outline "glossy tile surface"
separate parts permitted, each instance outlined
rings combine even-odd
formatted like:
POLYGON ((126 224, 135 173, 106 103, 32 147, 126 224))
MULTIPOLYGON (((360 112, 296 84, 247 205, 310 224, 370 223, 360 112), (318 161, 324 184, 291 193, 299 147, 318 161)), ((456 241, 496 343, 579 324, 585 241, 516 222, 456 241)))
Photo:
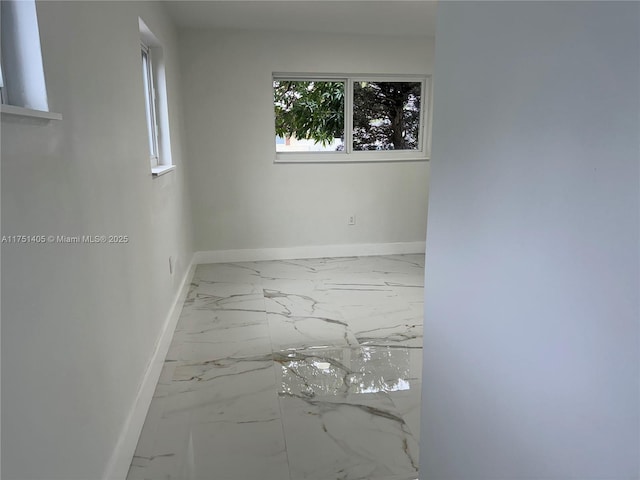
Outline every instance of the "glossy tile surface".
POLYGON ((410 480, 417 479, 422 343, 423 254, 390 256, 340 258, 199 265, 185 304, 129 471, 128 480, 355 480, 359 479, 410 480))

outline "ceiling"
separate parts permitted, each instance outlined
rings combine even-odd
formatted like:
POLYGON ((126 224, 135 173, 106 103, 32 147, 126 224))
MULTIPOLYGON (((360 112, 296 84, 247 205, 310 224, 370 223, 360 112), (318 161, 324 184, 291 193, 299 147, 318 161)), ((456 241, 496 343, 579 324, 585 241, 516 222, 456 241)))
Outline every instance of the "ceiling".
POLYGON ((436 2, 432 0, 415 0, 411 1, 391 0, 285 0, 278 1, 264 0, 211 0, 207 1, 173 0, 165 2, 169 13, 180 28, 205 28, 280 31, 315 32, 334 34, 344 33, 433 37, 435 33, 435 18, 436 2))

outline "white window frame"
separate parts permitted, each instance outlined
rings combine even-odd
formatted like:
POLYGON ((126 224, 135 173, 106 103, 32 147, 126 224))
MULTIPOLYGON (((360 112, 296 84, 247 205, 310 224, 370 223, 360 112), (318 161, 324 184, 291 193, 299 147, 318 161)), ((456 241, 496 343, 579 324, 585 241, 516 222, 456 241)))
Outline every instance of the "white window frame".
MULTIPOLYGON (((430 147, 431 101, 431 75, 348 74, 328 74, 288 73, 274 72, 271 81, 341 81, 345 83, 345 110, 344 114, 345 130, 345 147, 343 151, 327 152, 275 152, 275 163, 337 163, 370 162, 415 161, 429 161, 430 147), (378 82, 420 82, 422 86, 421 91, 421 103, 419 135, 418 141, 419 149, 412 150, 353 151, 353 93, 354 83, 361 81, 378 82)), ((275 139, 275 109, 272 108, 273 116, 272 126, 275 139)))
POLYGON ((146 142, 152 176, 157 177, 172 171, 176 168, 172 160, 171 135, 169 117, 169 104, 167 84, 167 74, 165 60, 165 52, 162 44, 139 16, 138 18, 142 59, 144 70, 144 57, 146 53, 146 74, 143 79, 143 87, 145 99, 145 123, 147 127, 146 142))
POLYGON ((145 94, 145 113, 147 126, 149 151, 151 167, 158 167, 159 163, 158 127, 156 97, 154 84, 153 63, 150 47, 141 42, 141 55, 143 67, 144 86, 145 94))
POLYGON ((2 57, 0 55, 0 104, 7 104, 8 102, 5 81, 3 71, 2 57))
POLYGON ((29 117, 46 121, 63 119, 61 114, 50 111, 49 107, 42 56, 42 52, 37 11, 37 5, 35 0, 2 0, 0 16, 0 111, 3 115, 29 117))

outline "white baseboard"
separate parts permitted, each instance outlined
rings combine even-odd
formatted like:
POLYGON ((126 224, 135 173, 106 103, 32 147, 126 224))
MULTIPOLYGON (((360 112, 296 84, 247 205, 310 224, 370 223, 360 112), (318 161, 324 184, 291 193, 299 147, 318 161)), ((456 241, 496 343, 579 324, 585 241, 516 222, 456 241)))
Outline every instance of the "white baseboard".
POLYGON ((311 258, 364 256, 425 253, 425 241, 421 242, 406 242, 371 244, 355 244, 308 246, 277 248, 200 251, 194 254, 194 264, 238 262, 311 258))
POLYGON ((133 405, 123 427, 119 438, 103 476, 103 480, 126 480, 127 474, 132 461, 142 428, 170 345, 179 317, 195 271, 195 265, 193 258, 186 272, 174 301, 167 315, 163 328, 156 345, 154 352, 145 372, 144 376, 133 405))

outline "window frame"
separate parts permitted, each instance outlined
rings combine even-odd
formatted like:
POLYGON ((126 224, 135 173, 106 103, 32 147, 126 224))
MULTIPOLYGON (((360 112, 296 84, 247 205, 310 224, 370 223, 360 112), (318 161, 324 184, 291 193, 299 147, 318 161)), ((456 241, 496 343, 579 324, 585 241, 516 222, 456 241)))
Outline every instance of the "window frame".
MULTIPOLYGON (((343 112, 345 126, 344 130, 345 136, 345 150, 341 151, 328 151, 306 152, 276 152, 276 156, 281 154, 293 157, 310 155, 319 160, 315 160, 328 162, 333 161, 342 161, 336 157, 345 154, 346 150, 347 128, 348 115, 347 92, 349 85, 348 80, 346 76, 327 75, 326 74, 316 75, 309 75, 299 74, 279 76, 273 73, 272 84, 272 107, 273 105, 273 81, 281 80, 286 81, 303 81, 326 82, 343 82, 345 90, 345 98, 343 112)), ((275 135, 275 108, 272 108, 273 114, 273 119, 272 126, 274 129, 274 137, 275 135)))
POLYGON ((4 105, 8 105, 7 91, 4 73, 3 63, 2 61, 2 57, 0 54, 0 104, 4 105))
POLYGON ((3 0, 0 9, 0 43, 1 47, 0 58, 0 112, 4 121, 5 115, 10 116, 27 117, 44 121, 57 120, 62 120, 62 115, 50 110, 43 61, 41 39, 38 18, 38 6, 35 0, 3 0))
POLYGON ((159 144, 158 140, 159 134, 157 115, 156 97, 152 55, 150 47, 141 42, 141 55, 143 67, 144 87, 145 93, 145 114, 147 126, 147 131, 150 136, 147 143, 153 148, 149 151, 151 167, 159 167, 159 144), (144 75, 144 70, 146 70, 146 75, 144 75))
POLYGON ((146 150, 148 151, 151 174, 155 178, 176 170, 176 166, 173 162, 171 139, 171 130, 169 110, 169 88, 167 74, 166 53, 162 43, 149 28, 142 18, 138 16, 139 35, 139 47, 142 54, 146 53, 148 81, 143 74, 143 82, 140 86, 145 97, 145 104, 151 99, 150 105, 153 109, 152 119, 154 124, 152 129, 149 128, 146 105, 143 106, 145 114, 145 124, 147 132, 145 136, 146 150), (155 150, 155 157, 150 148, 150 140, 149 136, 150 130, 155 136, 154 142, 155 150))
POLYGON ((272 126, 275 139, 275 110, 273 106, 273 81, 343 81, 345 85, 344 119, 345 127, 345 147, 343 151, 327 152, 277 152, 274 142, 275 163, 345 163, 378 162, 413 161, 429 161, 430 149, 431 97, 431 75, 417 74, 338 74, 316 73, 296 73, 274 72, 272 76, 272 113, 273 117, 272 126), (399 150, 363 151, 353 150, 353 109, 354 83, 362 81, 373 82, 421 82, 421 98, 420 121, 418 142, 419 148, 415 150, 399 150))

